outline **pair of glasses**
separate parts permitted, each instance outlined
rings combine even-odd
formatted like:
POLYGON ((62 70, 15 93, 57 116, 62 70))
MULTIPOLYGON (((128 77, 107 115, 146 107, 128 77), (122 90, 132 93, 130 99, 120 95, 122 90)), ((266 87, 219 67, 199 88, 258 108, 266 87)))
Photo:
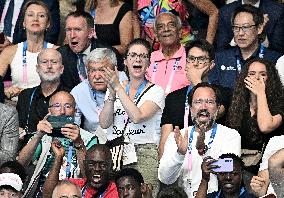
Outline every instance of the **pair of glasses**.
POLYGON ((128 53, 127 56, 130 60, 136 60, 139 56, 139 59, 144 60, 150 59, 149 58, 149 54, 141 53, 143 54, 138 54, 134 52, 130 53, 128 53))
POLYGON ((258 25, 255 24, 253 25, 249 25, 241 26, 237 26, 233 25, 232 27, 232 31, 235 33, 239 33, 241 29, 244 33, 250 32, 249 31, 254 27, 258 25))
POLYGON ((66 110, 70 110, 74 108, 74 106, 72 104, 68 103, 63 104, 63 105, 59 103, 56 103, 51 105, 48 107, 55 109, 56 111, 60 111, 62 108, 62 107, 66 110))
POLYGON ((49 64, 53 66, 58 64, 59 62, 60 61, 53 59, 49 59, 51 60, 39 60, 39 64, 45 66, 49 65, 49 64))
POLYGON ((197 59, 197 61, 199 64, 203 64, 207 63, 207 61, 211 58, 209 58, 205 56, 201 56, 197 57, 189 55, 186 59, 186 62, 189 63, 194 63, 197 59))
POLYGON ((203 105, 201 104, 206 104, 206 105, 211 107, 215 105, 216 105, 216 101, 211 99, 197 99, 199 100, 195 100, 192 102, 193 106, 197 107, 203 105))

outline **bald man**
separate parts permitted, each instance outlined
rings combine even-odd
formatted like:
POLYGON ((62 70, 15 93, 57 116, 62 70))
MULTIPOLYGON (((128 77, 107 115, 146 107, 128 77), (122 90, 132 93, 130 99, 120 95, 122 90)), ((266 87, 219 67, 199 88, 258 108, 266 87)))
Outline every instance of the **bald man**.
POLYGON ((73 177, 78 177, 81 173, 84 174, 78 167, 83 167, 83 162, 85 154, 87 148, 97 143, 97 138, 92 134, 80 128, 76 124, 68 122, 59 128, 54 128, 52 122, 48 121, 50 117, 61 119, 66 117, 70 120, 74 119, 75 109, 76 104, 74 98, 70 93, 64 91, 60 91, 51 96, 49 102, 48 113, 42 120, 38 122, 35 134, 25 147, 19 152, 18 160, 24 167, 28 166, 31 162, 36 165, 36 167, 24 196, 27 197, 33 197, 37 194, 38 195, 42 194, 41 190, 44 183, 53 163, 59 163, 60 171, 59 178, 62 179, 73 177), (63 149, 62 155, 66 157, 61 160, 57 157, 60 156, 55 152, 54 147, 63 149), (36 188, 36 192, 32 190, 36 188))
POLYGON ((48 112, 48 108, 50 97, 59 91, 70 91, 60 83, 60 77, 63 73, 64 67, 62 64, 62 59, 61 55, 57 50, 53 49, 44 49, 38 55, 36 68, 41 80, 41 84, 39 86, 23 90, 20 94, 17 105, 17 109, 19 113, 19 117, 20 137, 23 141, 22 143, 22 147, 26 144, 31 136, 32 135, 28 135, 36 131, 38 122, 43 119, 48 112))

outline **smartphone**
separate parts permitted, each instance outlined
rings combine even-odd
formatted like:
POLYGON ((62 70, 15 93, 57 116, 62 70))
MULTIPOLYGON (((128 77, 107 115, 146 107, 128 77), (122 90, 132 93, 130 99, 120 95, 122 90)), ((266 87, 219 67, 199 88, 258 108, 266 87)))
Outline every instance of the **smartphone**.
POLYGON ((0 35, 0 44, 4 44, 5 41, 5 37, 3 32, 1 32, 0 35))
POLYGON ((212 164, 212 165, 216 165, 220 167, 213 169, 215 173, 216 172, 232 172, 233 170, 233 159, 231 158, 226 158, 222 159, 217 159, 219 160, 213 163, 212 164))
POLYGON ((47 121, 52 125, 53 129, 51 134, 49 134, 50 136, 57 137, 65 137, 61 132, 61 128, 62 128, 67 124, 74 124, 74 122, 75 120, 73 116, 60 115, 60 116, 49 115, 47 118, 47 121))

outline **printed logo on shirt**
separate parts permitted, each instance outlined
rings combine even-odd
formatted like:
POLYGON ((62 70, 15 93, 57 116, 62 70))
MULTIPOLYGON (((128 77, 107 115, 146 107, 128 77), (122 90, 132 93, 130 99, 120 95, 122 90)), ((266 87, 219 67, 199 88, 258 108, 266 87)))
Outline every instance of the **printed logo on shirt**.
POLYGON ((235 71, 236 70, 235 67, 231 66, 225 67, 227 66, 223 65, 221 66, 221 70, 226 71, 224 70, 229 71, 235 71))

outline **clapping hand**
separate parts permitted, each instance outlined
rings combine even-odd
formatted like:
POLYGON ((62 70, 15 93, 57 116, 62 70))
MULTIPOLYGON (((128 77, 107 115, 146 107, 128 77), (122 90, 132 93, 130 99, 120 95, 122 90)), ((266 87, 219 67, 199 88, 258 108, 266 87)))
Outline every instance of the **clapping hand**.
POLYGON ((109 88, 112 95, 115 95, 115 91, 120 85, 118 74, 118 73, 117 69, 113 70, 108 67, 105 67, 103 68, 104 72, 102 75, 102 77, 107 84, 108 84, 108 88, 109 88))
POLYGON ((189 130, 185 129, 185 133, 184 136, 181 135, 180 130, 178 126, 175 126, 174 131, 174 136, 178 149, 178 153, 185 155, 187 151, 188 145, 188 131, 189 130))

